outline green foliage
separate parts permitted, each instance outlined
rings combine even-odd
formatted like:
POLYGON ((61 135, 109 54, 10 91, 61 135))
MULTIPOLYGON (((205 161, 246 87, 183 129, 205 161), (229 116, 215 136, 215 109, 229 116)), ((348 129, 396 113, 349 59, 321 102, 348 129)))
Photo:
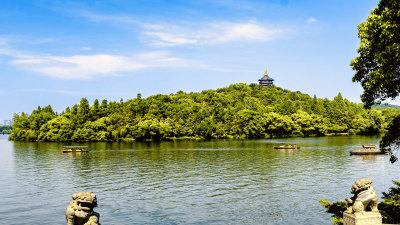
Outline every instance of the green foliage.
MULTIPOLYGON (((353 82, 360 82, 364 90, 361 99, 365 103, 365 107, 370 107, 377 103, 389 98, 393 99, 400 94, 400 36, 400 2, 396 0, 381 0, 376 8, 373 9, 368 17, 366 22, 361 23, 358 27, 358 35, 361 41, 360 45, 357 51, 360 54, 352 60, 350 65, 356 72, 353 78, 353 82)), ((383 120, 383 127, 387 125, 388 129, 385 133, 381 141, 381 149, 397 143, 400 136, 400 130, 399 126, 400 118, 396 117, 390 122, 383 120)), ((354 122, 359 125, 366 123, 360 120, 354 122)), ((374 126, 368 133, 372 133, 376 129, 380 129, 374 126)), ((385 108, 385 105, 380 108, 385 108)))
POLYGON ((325 199, 321 200, 319 200, 319 203, 328 210, 325 211, 328 213, 334 214, 332 216, 332 220, 333 224, 338 225, 342 225, 343 223, 343 212, 348 208, 348 204, 347 201, 342 200, 338 202, 332 203, 330 203, 325 199))
POLYGON ((400 222, 400 181, 395 181, 393 182, 395 186, 390 188, 388 193, 384 192, 383 193, 383 202, 379 203, 378 207, 382 215, 383 219, 383 223, 394 224, 399 224, 400 222))
MULTIPOLYGON (((383 223, 390 224, 400 224, 400 181, 393 181, 395 186, 390 188, 388 193, 383 192, 383 202, 379 203, 378 208, 382 216, 383 223)), ((332 218, 333 224, 339 225, 343 224, 343 212, 347 209, 348 205, 346 201, 342 200, 334 203, 330 203, 326 200, 319 200, 320 204, 327 209, 326 212, 332 214, 333 220, 332 218)))
POLYGON ((399 140, 400 134, 400 114, 397 114, 389 123, 382 138, 380 142, 380 148, 382 149, 388 147, 392 145, 398 145, 399 143, 398 138, 399 140))
POLYGON ((78 107, 77 119, 78 127, 80 127, 84 124, 90 119, 89 117, 91 116, 90 112, 89 103, 87 99, 86 98, 82 98, 80 102, 79 109, 78 107))
POLYGON ((11 134, 12 128, 11 126, 0 126, 0 132, 2 133, 11 134))
POLYGON ((86 98, 82 98, 79 104, 66 108, 62 114, 58 115, 48 106, 44 108, 39 107, 29 115, 25 113, 15 115, 13 130, 9 140, 36 141, 51 141, 58 142, 75 141, 79 142, 88 141, 154 140, 163 140, 171 138, 196 138, 203 139, 228 138, 255 138, 301 136, 322 136, 329 133, 377 134, 390 123, 388 118, 397 115, 397 111, 391 108, 380 110, 368 110, 343 98, 340 93, 334 100, 312 98, 308 95, 279 88, 274 86, 268 87, 238 83, 215 90, 206 90, 199 93, 185 93, 181 91, 175 94, 165 95, 156 95, 144 98, 138 93, 138 97, 125 102, 121 101, 117 102, 102 100, 101 105, 97 99, 90 105, 86 98))
POLYGON ((372 10, 366 22, 361 23, 358 27, 358 37, 362 40, 357 51, 359 55, 351 61, 351 66, 356 72, 353 78, 353 82, 360 82, 364 90, 361 98, 368 108, 375 103, 380 103, 380 101, 389 98, 395 98, 400 93, 400 72, 399 68, 400 64, 400 2, 397 0, 381 0, 376 8, 372 10))
POLYGON ((38 140, 43 141, 64 142, 71 140, 72 135, 74 131, 72 130, 70 119, 61 116, 53 119, 47 122, 46 124, 42 125, 39 131, 38 140))

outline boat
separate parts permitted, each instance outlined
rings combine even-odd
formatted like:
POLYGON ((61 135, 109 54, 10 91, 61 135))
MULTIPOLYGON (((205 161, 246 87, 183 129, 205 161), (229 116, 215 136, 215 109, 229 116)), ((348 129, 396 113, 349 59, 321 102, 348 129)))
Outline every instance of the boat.
POLYGON ((357 151, 352 151, 351 150, 350 155, 372 155, 385 154, 391 151, 389 150, 377 150, 375 144, 371 144, 367 145, 362 145, 363 148, 357 151))
POLYGON ((86 148, 89 146, 62 146, 62 152, 65 153, 73 153, 84 152, 88 152, 88 150, 86 148))
POLYGON ((389 152, 385 151, 382 151, 375 149, 361 149, 357 151, 352 151, 351 150, 350 155, 372 155, 385 154, 389 152))
POLYGON ((288 144, 284 144, 286 145, 273 146, 274 149, 298 149, 301 148, 296 145, 298 144, 292 144, 294 145, 288 144))
POLYGON ((364 144, 362 145, 363 149, 376 149, 376 144, 366 144, 368 145, 364 144))

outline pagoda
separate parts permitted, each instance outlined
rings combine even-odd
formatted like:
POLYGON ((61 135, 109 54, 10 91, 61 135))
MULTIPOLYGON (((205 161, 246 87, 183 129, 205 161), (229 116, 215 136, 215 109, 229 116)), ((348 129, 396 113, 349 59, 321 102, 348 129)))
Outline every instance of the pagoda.
POLYGON ((269 86, 273 85, 274 78, 273 80, 272 78, 268 76, 267 69, 268 68, 265 68, 265 72, 264 76, 260 79, 258 80, 260 85, 265 86, 269 86))

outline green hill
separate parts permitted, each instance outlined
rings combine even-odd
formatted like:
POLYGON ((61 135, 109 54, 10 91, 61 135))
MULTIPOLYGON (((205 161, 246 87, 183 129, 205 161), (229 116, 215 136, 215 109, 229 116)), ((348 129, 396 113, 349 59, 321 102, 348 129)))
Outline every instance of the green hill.
POLYGON ((399 109, 400 107, 400 106, 396 105, 388 104, 389 103, 385 103, 383 104, 378 104, 380 105, 376 104, 372 105, 371 107, 375 109, 383 109, 392 108, 399 109))
POLYGON ((267 87, 252 84, 248 85, 239 83, 215 90, 206 90, 199 93, 185 93, 181 91, 168 95, 156 95, 145 98, 138 97, 124 102, 109 102, 103 99, 101 103, 96 99, 91 106, 86 98, 82 98, 79 104, 66 108, 64 112, 60 114, 54 113, 50 105, 43 108, 39 107, 30 114, 23 113, 14 115, 14 123, 10 140, 33 141, 98 141, 161 140, 173 138, 199 138, 203 139, 220 138, 258 138, 300 136, 321 136, 334 133, 363 134, 377 134, 397 111, 387 110, 364 109, 361 105, 350 102, 342 97, 340 93, 331 101, 327 99, 321 99, 297 92, 293 92, 273 86, 267 87))

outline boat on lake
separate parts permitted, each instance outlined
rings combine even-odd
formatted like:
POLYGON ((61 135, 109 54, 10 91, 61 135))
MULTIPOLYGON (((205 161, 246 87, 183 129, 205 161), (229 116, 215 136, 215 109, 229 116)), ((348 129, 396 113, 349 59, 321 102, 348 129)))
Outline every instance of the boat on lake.
POLYGON ((274 149, 297 149, 301 148, 296 145, 298 144, 283 144, 285 145, 273 146, 274 149))
POLYGON ((364 144, 362 145, 363 149, 376 149, 376 144, 364 144))
POLYGON ((376 145, 374 144, 369 144, 367 145, 363 144, 362 146, 363 148, 357 151, 352 151, 351 150, 350 155, 372 155, 385 154, 391 151, 389 150, 380 150, 376 149, 376 145))
POLYGON ((88 150, 86 148, 89 146, 62 146, 62 152, 65 153, 73 153, 84 152, 88 152, 88 150))

